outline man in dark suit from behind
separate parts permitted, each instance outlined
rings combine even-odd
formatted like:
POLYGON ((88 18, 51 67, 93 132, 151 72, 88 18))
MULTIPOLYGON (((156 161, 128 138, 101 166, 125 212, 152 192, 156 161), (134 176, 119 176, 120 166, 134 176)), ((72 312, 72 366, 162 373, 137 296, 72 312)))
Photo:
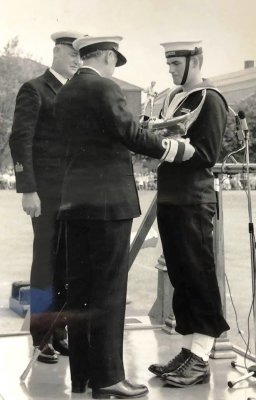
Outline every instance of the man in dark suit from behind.
POLYGON ((131 226, 133 218, 140 216, 140 208, 133 171, 130 151, 144 154, 171 162, 179 162, 192 156, 190 144, 167 139, 151 133, 140 132, 131 114, 127 109, 125 98, 120 88, 111 78, 116 66, 124 65, 127 59, 117 50, 121 37, 89 37, 77 39, 73 44, 74 48, 79 51, 84 65, 56 96, 56 119, 66 145, 68 162, 63 184, 60 217, 65 223, 68 265, 68 310, 69 356, 72 386, 72 392, 79 393, 85 392, 88 379, 92 388, 92 397, 97 398, 109 398, 113 396, 120 398, 138 397, 147 393, 147 387, 143 385, 135 385, 125 379, 123 360, 123 336, 131 226))
MULTIPOLYGON (((58 244, 62 239, 56 219, 56 214, 59 207, 64 170, 65 155, 56 126, 54 111, 54 101, 57 93, 60 89, 73 75, 77 71, 80 61, 79 53, 72 46, 72 42, 83 34, 76 32, 56 32, 50 36, 55 43, 53 51, 53 60, 51 68, 47 69, 44 74, 23 84, 17 95, 12 132, 10 138, 10 145, 16 178, 16 189, 18 193, 22 193, 22 202, 23 210, 31 217, 34 235, 33 250, 33 257, 31 271, 31 309, 30 330, 35 348, 40 345, 51 324, 50 311, 60 311, 66 299, 65 280, 65 257, 58 250, 58 244)), ((57 363, 58 355, 55 350, 64 355, 68 355, 67 335, 64 321, 62 326, 55 329, 53 336, 38 357, 39 361, 47 363, 57 363)))

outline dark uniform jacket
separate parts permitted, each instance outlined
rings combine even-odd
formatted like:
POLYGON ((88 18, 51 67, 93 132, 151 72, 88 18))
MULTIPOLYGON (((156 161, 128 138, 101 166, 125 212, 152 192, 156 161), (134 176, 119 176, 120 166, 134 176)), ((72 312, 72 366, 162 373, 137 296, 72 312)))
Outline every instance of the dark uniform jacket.
POLYGON ((147 133, 141 134, 138 129, 131 114, 127 109, 124 96, 120 88, 113 80, 101 77, 97 72, 88 68, 82 68, 77 73, 59 92, 56 99, 56 118, 61 131, 67 143, 68 153, 68 164, 64 180, 61 210, 61 215, 67 218, 75 218, 105 220, 115 220, 128 219, 138 216, 140 212, 138 197, 136 188, 130 151, 142 153, 155 158, 162 158, 164 151, 162 144, 162 138, 156 135, 147 133))
POLYGON ((10 145, 15 171, 17 192, 25 193, 38 192, 40 196, 42 191, 49 191, 54 192, 54 182, 62 179, 61 168, 64 159, 63 152, 63 148, 60 142, 60 137, 57 130, 54 112, 54 102, 57 92, 62 86, 61 82, 47 69, 44 74, 23 84, 19 91, 17 96, 12 131, 10 138, 10 145))
MULTIPOLYGON (((209 82, 205 81, 200 87, 207 86, 205 99, 199 115, 193 124, 189 128, 185 137, 190 139, 190 143, 195 147, 195 152, 193 156, 190 160, 177 164, 171 164, 167 162, 163 162, 158 169, 158 204, 164 204, 183 205, 207 203, 216 203, 216 195, 214 189, 214 177, 211 168, 217 162, 221 148, 223 135, 226 127, 228 107, 223 96, 216 91, 209 88, 209 82)), ((203 95, 203 89, 191 93, 177 108, 173 116, 176 117, 193 110, 199 105, 203 95)))

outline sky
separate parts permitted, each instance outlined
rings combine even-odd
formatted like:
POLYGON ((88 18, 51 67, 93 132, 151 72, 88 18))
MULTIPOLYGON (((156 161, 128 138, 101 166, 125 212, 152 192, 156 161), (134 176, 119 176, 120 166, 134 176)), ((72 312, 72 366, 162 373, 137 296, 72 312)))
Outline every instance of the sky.
POLYGON ((0 18, 0 50, 4 47, 9 40, 18 35, 20 47, 25 55, 30 55, 34 59, 39 60, 47 66, 51 66, 53 43, 50 38, 51 33, 61 30, 76 30, 95 36, 118 35, 123 37, 119 50, 125 55, 128 61, 123 67, 116 68, 115 77, 144 88, 148 87, 152 80, 156 80, 156 88, 158 92, 173 85, 169 74, 163 48, 160 43, 179 40, 202 40, 204 52, 204 62, 202 72, 204 77, 210 77, 244 69, 244 60, 256 60, 256 0, 0 0, 1 13, 0 18))

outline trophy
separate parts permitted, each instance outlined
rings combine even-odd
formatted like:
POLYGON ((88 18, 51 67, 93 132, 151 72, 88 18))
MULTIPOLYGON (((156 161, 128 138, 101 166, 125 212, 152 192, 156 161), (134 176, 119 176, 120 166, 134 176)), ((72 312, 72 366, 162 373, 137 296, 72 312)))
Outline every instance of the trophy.
POLYGON ((151 81, 151 83, 149 87, 143 90, 143 92, 147 94, 147 96, 144 105, 143 111, 143 115, 145 115, 146 109, 149 104, 150 107, 150 117, 154 116, 153 115, 154 102, 157 95, 157 93, 154 89, 154 87, 156 83, 156 81, 151 81))
MULTIPOLYGON (((141 129, 145 129, 151 131, 155 133, 159 133, 166 137, 169 137, 175 139, 185 139, 188 130, 196 120, 200 112, 205 100, 206 92, 204 90, 202 98, 199 105, 192 111, 188 110, 180 115, 174 116, 176 110, 174 110, 172 116, 168 118, 164 118, 160 119, 156 117, 152 117, 142 116, 140 120, 141 129)), ((180 104, 176 107, 180 109, 180 104)))

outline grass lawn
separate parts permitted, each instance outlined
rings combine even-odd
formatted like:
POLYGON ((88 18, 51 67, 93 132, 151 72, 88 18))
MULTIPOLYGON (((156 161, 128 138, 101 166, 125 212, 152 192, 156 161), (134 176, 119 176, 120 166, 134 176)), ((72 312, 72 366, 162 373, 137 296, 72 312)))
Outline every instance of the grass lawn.
MULTIPOLYGON (((21 205, 21 196, 12 191, 2 190, 0 194, 0 252, 1 256, 0 305, 0 333, 4 333, 19 330, 23 322, 22 318, 9 310, 8 306, 12 282, 20 280, 29 280, 31 260, 32 232, 30 220, 22 210, 21 205)), ((231 288, 233 300, 236 306, 241 331, 247 331, 247 318, 252 298, 250 250, 248 227, 248 211, 246 194, 242 191, 224 191, 223 195, 224 205, 224 229, 226 273, 228 277, 231 288)), ((155 267, 158 259, 162 252, 160 240, 155 248, 147 248, 141 250, 129 274, 128 295, 132 302, 127 307, 127 313, 134 316, 147 315, 156 298, 157 282, 157 271, 155 267)), ((231 328, 229 335, 230 340, 235 344, 244 348, 244 345, 237 332, 234 313, 231 304, 230 297, 227 290, 227 318, 231 328)), ((154 195, 152 191, 140 191, 139 195, 143 214, 145 213, 154 195)), ((254 221, 256 214, 256 190, 252 194, 252 202, 254 221)), ((137 230, 142 220, 143 216, 134 220, 133 231, 137 230)), ((254 350, 254 335, 252 331, 252 350, 254 350)), ((153 227, 157 230, 156 221, 153 227)))

